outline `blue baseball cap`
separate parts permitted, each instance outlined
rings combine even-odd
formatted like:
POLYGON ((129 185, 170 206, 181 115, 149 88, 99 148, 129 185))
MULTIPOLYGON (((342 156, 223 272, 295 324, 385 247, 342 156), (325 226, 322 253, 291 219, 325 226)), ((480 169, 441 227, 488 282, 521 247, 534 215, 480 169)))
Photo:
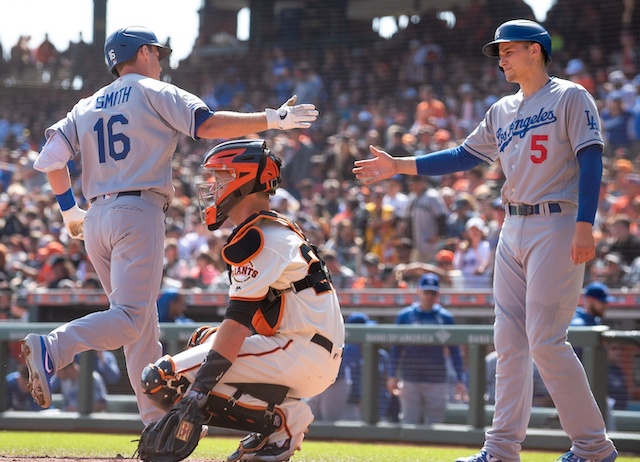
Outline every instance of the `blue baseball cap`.
POLYGON ((439 292, 440 288, 440 283, 439 278, 436 274, 432 273, 425 273, 420 277, 418 284, 418 289, 425 291, 432 291, 439 292))
POLYGON ((367 314, 363 312, 354 312, 346 319, 346 323, 353 324, 375 324, 375 321, 371 320, 367 314))
POLYGON ((584 295, 592 297, 604 303, 607 303, 615 300, 615 298, 609 295, 609 291, 608 287, 604 284, 600 282, 592 282, 585 287, 584 291, 584 295))

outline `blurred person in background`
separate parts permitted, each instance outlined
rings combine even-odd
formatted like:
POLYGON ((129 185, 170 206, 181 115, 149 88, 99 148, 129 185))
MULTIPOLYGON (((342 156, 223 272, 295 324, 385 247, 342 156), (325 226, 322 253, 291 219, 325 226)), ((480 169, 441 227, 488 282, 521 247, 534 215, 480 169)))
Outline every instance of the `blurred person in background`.
MULTIPOLYGON (((400 402, 401 420, 402 424, 434 424, 443 422, 447 403, 450 402, 447 367, 448 355, 451 360, 457 376, 456 393, 461 396, 466 395, 466 375, 464 371, 460 347, 456 346, 424 345, 393 345, 390 352, 391 358, 391 369, 387 383, 387 388, 391 394, 398 396, 400 402)), ((440 279, 436 274, 426 273, 420 279, 416 290, 417 301, 400 311, 395 324, 404 325, 420 324, 437 325, 455 324, 452 314, 437 302, 440 290, 440 279)))

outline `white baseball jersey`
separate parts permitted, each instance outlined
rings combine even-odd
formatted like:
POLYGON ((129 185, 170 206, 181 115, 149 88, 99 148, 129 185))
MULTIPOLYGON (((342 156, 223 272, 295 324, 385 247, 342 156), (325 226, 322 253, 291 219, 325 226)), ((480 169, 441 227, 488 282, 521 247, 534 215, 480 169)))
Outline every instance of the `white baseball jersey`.
POLYGON ((575 154, 582 148, 594 144, 604 145, 596 103, 592 97, 581 85, 558 78, 551 78, 545 86, 527 98, 519 91, 513 95, 503 97, 488 110, 483 121, 464 141, 463 147, 481 159, 490 163, 500 159, 506 180, 502 189, 502 202, 532 204, 552 201, 557 202, 569 202, 577 206, 578 197, 579 165, 575 154), (525 156, 529 158, 529 162, 523 161, 525 156))
MULTIPOLYGON (((299 234, 273 220, 263 219, 259 225, 264 237, 264 247, 249 261, 239 266, 232 266, 229 293, 230 299, 252 300, 261 300, 266 296, 270 287, 279 290, 288 290, 292 283, 304 278, 309 272, 309 267, 312 262, 317 261, 317 256, 299 234)), ((259 311, 254 317, 254 326, 260 334, 271 335, 277 332, 280 335, 292 335, 320 333, 340 347, 344 342, 344 331, 343 318, 334 288, 327 285, 322 293, 312 288, 297 292, 284 292, 281 311, 275 319, 272 313, 263 314, 259 311)))
POLYGON ((201 99, 173 85, 137 74, 126 74, 99 90, 90 97, 80 100, 66 117, 45 131, 47 139, 57 130, 63 135, 76 155, 82 153, 82 184, 84 196, 89 199, 106 194, 135 190, 151 190, 161 194, 169 201, 173 196, 171 158, 176 149, 180 132, 196 140, 195 111, 200 108, 209 109, 201 99))
MULTIPOLYGON (((289 387, 287 398, 278 406, 285 418, 285 425, 269 437, 269 441, 276 441, 304 431, 314 418, 307 403, 301 399, 319 395, 335 381, 341 361, 344 341, 344 324, 337 296, 331 283, 322 282, 306 289, 281 293, 281 299, 271 304, 262 304, 252 319, 257 334, 246 337, 237 358, 211 391, 213 395, 230 398, 237 392, 236 383, 274 384, 289 387), (312 340, 317 333, 333 344, 322 346, 312 340)), ((291 284, 304 278, 313 272, 311 265, 319 261, 314 251, 295 225, 285 218, 272 215, 241 225, 235 234, 240 239, 252 227, 260 230, 262 241, 256 253, 240 264, 231 267, 230 299, 260 303, 266 296, 269 289, 288 290, 291 284)), ((204 343, 173 356, 176 374, 187 377, 191 383, 216 336, 215 332, 204 343)), ((238 400, 238 405, 259 409, 267 404, 248 394, 243 394, 238 400)))

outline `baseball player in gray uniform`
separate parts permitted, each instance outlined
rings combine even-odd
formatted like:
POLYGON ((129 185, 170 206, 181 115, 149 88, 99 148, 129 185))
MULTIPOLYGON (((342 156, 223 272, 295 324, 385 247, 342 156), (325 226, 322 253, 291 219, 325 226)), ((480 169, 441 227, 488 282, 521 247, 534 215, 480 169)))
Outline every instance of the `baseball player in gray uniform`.
POLYGON ((482 462, 517 461, 531 413, 533 359, 554 402, 563 428, 572 441, 572 449, 557 460, 572 462, 594 461, 611 462, 617 458, 617 451, 606 433, 605 423, 590 389, 584 370, 567 339, 567 331, 580 295, 586 262, 596 256, 592 228, 597 206, 602 167, 603 140, 596 105, 590 94, 580 85, 548 75, 546 66, 551 60, 551 37, 539 23, 527 20, 511 20, 497 27, 494 40, 484 46, 483 54, 496 58, 508 82, 519 84, 519 92, 502 98, 489 108, 483 120, 460 146, 419 157, 394 158, 372 146, 374 158, 355 162, 354 174, 366 184, 398 174, 438 175, 469 169, 483 162, 492 163, 499 160, 506 178, 501 194, 507 213, 496 251, 494 290, 495 304, 496 394, 495 413, 491 429, 486 432, 485 444, 479 453, 457 462, 482 462))
POLYGON ((327 268, 319 257, 314 244, 308 241, 297 225, 285 217, 270 210, 269 198, 280 185, 280 160, 268 150, 264 140, 236 140, 220 144, 208 153, 203 164, 203 181, 197 183, 203 220, 211 231, 219 228, 227 218, 236 226, 221 254, 229 268, 229 302, 220 328, 197 329, 188 344, 190 348, 172 357, 166 355, 144 370, 142 377, 143 388, 151 400, 164 409, 179 400, 195 400, 206 413, 208 425, 250 431, 228 461, 245 460, 276 462, 285 461, 300 447, 305 434, 314 417, 309 405, 301 399, 319 395, 335 381, 340 366, 345 333, 340 306, 327 268), (189 383, 192 388, 183 396, 189 383))
POLYGON ((164 414, 145 398, 141 390, 140 377, 144 367, 162 354, 156 305, 162 277, 163 245, 165 234, 164 211, 173 197, 171 159, 181 134, 197 139, 233 138, 270 129, 307 128, 319 115, 312 104, 295 105, 294 96, 280 108, 256 113, 212 112, 200 98, 160 79, 162 62, 172 50, 160 44, 153 32, 143 27, 134 26, 116 30, 105 41, 105 60, 116 79, 87 98, 80 100, 64 118, 46 130, 46 142, 33 167, 45 173, 59 204, 65 226, 71 238, 85 239, 86 249, 110 303, 109 310, 93 313, 65 324, 47 335, 28 334, 22 341, 22 353, 29 369, 29 386, 34 399, 45 409, 52 403, 49 380, 55 371, 71 363, 75 355, 86 350, 112 350, 123 346, 130 382, 135 392, 142 421, 146 424, 159 418, 164 414), (88 212, 79 208, 73 194, 67 162, 81 154, 83 195, 91 203, 88 212))

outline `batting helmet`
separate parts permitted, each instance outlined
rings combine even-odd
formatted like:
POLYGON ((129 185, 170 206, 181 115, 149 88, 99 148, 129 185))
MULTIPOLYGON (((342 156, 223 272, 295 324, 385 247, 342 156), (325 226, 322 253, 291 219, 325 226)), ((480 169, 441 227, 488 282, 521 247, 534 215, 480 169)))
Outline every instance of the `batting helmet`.
POLYGON ((111 72, 118 78, 119 74, 116 68, 117 65, 130 59, 134 56, 139 48, 144 45, 152 45, 157 47, 159 52, 159 60, 162 60, 171 54, 172 49, 164 46, 159 43, 155 34, 150 30, 144 27, 138 26, 133 26, 122 28, 112 33, 105 41, 105 54, 106 62, 111 72))
POLYGON ((235 140, 222 143, 213 148, 206 154, 201 168, 204 181, 196 182, 197 192, 202 221, 211 230, 216 230, 224 223, 230 210, 245 197, 254 193, 263 192, 274 194, 281 181, 281 160, 268 149, 264 140, 235 140))
POLYGON ((529 41, 539 43, 541 46, 545 55, 545 66, 551 62, 552 50, 552 42, 551 37, 547 30, 539 24, 530 20, 518 19, 508 21, 499 26, 495 31, 494 40, 484 45, 482 50, 485 55, 491 57, 499 57, 499 43, 518 41, 529 41))

